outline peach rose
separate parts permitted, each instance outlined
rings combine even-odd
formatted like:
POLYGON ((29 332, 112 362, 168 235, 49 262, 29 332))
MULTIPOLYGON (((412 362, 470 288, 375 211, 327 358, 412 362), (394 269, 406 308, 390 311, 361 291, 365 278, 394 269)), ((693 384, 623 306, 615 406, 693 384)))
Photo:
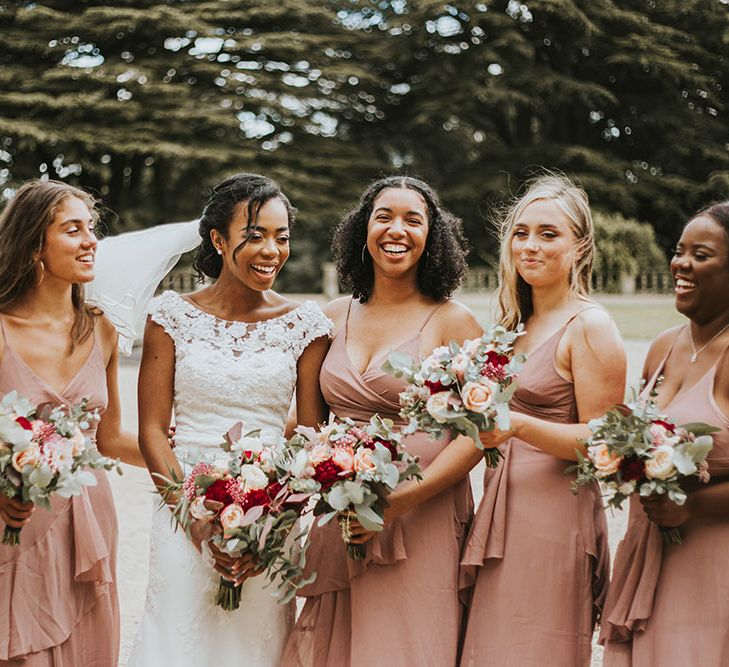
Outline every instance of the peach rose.
POLYGON ((338 447, 334 449, 332 456, 332 461, 344 471, 349 472, 353 470, 354 466, 354 455, 347 449, 338 447))
POLYGON ((671 446, 660 446, 651 452, 651 458, 646 461, 645 466, 646 478, 653 479, 665 480, 672 476, 676 471, 673 461, 674 451, 671 446))
POLYGON ((24 466, 29 465, 34 467, 39 464, 41 455, 39 447, 35 444, 32 445, 23 450, 15 452, 12 457, 11 462, 14 469, 18 472, 22 472, 24 466))
POLYGON ((86 447, 86 439, 80 429, 76 428, 74 434, 70 439, 71 445, 71 452, 73 457, 76 457, 83 453, 86 447))
POLYGON ((461 395, 463 403, 467 410, 479 413, 486 413, 491 406, 493 402, 494 389, 492 384, 486 380, 478 382, 469 382, 465 384, 461 390, 461 395))
POLYGON ((622 458, 611 452, 606 444, 599 444, 588 447, 588 456, 595 466, 596 470, 597 477, 607 477, 615 473, 619 469, 622 458))
POLYGON ((220 514, 220 522, 224 530, 231 530, 241 526, 244 512, 241 506, 235 503, 234 503, 227 506, 220 514))
POLYGON ((376 467, 372 460, 372 451, 365 448, 361 448, 354 454, 354 470, 358 472, 365 472, 375 470, 376 467))
POLYGON ((190 505, 190 514, 196 519, 204 521, 210 520, 215 514, 215 512, 205 507, 205 497, 201 496, 195 498, 190 505))

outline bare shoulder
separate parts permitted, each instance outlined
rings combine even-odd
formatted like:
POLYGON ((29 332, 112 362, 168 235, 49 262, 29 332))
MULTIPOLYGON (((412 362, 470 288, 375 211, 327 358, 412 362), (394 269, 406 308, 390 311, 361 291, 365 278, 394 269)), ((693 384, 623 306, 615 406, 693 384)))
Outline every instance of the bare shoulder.
POLYGON ((95 325, 95 334, 98 338, 100 344, 102 348, 107 364, 115 352, 118 342, 118 332, 113 324, 106 315, 102 314, 97 317, 95 325))
POLYGON ((343 296, 330 301, 323 309, 324 314, 334 323, 335 328, 338 328, 344 324, 351 300, 351 296, 343 296))
POLYGON ((445 302, 438 308, 433 317, 434 320, 441 332, 442 336, 444 342, 451 340, 461 340, 478 337, 483 333, 483 328, 470 308, 461 302, 452 299, 445 302))
POLYGON ((668 353, 671 347, 674 343, 684 325, 681 325, 671 328, 660 333, 651 344, 644 363, 644 370, 646 375, 652 375, 662 360, 668 353))
POLYGON ((588 343, 592 347, 612 342, 622 345, 622 339, 615 323, 609 312, 601 306, 595 304, 582 309, 577 315, 569 327, 572 339, 588 343))

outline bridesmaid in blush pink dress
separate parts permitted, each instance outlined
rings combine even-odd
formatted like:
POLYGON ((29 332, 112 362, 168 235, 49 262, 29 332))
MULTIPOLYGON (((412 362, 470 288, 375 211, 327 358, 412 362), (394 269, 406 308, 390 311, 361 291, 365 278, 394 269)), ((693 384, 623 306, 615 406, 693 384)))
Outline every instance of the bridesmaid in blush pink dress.
MULTIPOLYGON (((103 414, 96 433, 98 445, 103 454, 122 457, 128 462, 141 464, 135 437, 120 432, 119 403, 116 381, 116 332, 111 324, 84 304, 81 284, 93 278, 93 258, 96 247, 94 201, 87 193, 59 182, 32 182, 20 188, 0 219, 0 395, 14 390, 34 403, 73 404, 88 396, 89 406, 103 414)), ((20 546, 0 546, 0 665, 19 667, 110 667, 118 664, 119 618, 116 583, 117 522, 110 488, 105 472, 94 471, 98 483, 72 499, 53 497, 50 511, 0 496, 0 532, 8 525, 23 527, 20 546)))
POLYGON ((711 206, 695 216, 685 227, 670 267, 676 284, 676 309, 691 320, 687 325, 662 333, 653 344, 647 358, 644 375, 652 387, 661 373, 665 377, 658 389, 657 401, 669 419, 679 424, 700 421, 720 427, 720 431, 713 434, 714 446, 708 458, 711 480, 710 484, 687 483, 687 501, 682 507, 663 497, 631 501, 628 530, 618 550, 603 617, 600 641, 605 643, 605 667, 677 667, 686 665, 719 666, 729 664, 729 517, 729 302, 729 203, 711 206), (663 543, 658 526, 680 526, 686 543, 678 545, 663 543))
MULTIPOLYGON (((470 439, 431 439, 425 434, 415 434, 404 439, 405 446, 419 457, 424 471, 421 483, 405 484, 391 495, 383 532, 369 533, 357 525, 352 528, 358 542, 366 543, 367 556, 362 562, 349 559, 336 521, 312 529, 307 558, 308 571, 316 571, 317 579, 302 592, 306 601, 281 663, 287 667, 362 667, 381 664, 455 666, 463 612, 458 589, 459 558, 473 507, 467 472, 482 456, 470 439)), ((443 210, 431 188, 417 179, 395 177, 375 182, 363 196, 360 206, 340 223, 334 241, 340 275, 354 290, 354 297, 335 300, 326 311, 335 323, 335 335, 319 376, 322 392, 334 416, 366 423, 375 412, 400 424, 398 396, 405 384, 380 369, 389 352, 396 349, 420 358, 452 339, 476 338, 482 332, 469 310, 447 298, 461 279, 466 264, 457 221, 443 210)))
POLYGON ((605 311, 588 299, 593 249, 591 216, 585 192, 563 177, 548 175, 535 179, 507 213, 502 228, 499 298, 502 324, 511 330, 524 321, 527 333, 516 341, 516 350, 529 354, 511 404, 512 430, 482 435, 484 445, 500 444, 504 458, 497 468, 486 471, 484 498, 475 516, 462 561, 461 586, 471 598, 460 666, 521 667, 525 665, 586 667, 590 662, 592 632, 607 585, 609 566, 607 528, 598 487, 583 488, 577 496, 570 494, 570 478, 563 473, 589 430, 585 423, 624 399, 625 358, 617 330, 605 311))

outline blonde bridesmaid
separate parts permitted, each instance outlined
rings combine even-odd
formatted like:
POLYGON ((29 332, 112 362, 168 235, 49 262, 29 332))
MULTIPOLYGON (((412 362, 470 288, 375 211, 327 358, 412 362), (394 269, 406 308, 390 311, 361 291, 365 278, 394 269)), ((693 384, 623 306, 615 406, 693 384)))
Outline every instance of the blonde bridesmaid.
MULTIPOLYGON (((0 395, 15 390, 35 403, 74 404, 89 396, 89 407, 103 412, 96 434, 100 452, 141 466, 136 438, 121 431, 117 376, 117 333, 108 320, 83 302, 83 285, 94 278, 94 257, 97 244, 95 201, 86 192, 57 181, 33 181, 20 188, 0 218, 0 395)), ((7 525, 23 527, 20 547, 0 546, 0 665, 19 667, 109 667, 118 663, 119 617, 116 583, 117 522, 109 483, 103 471, 94 473, 98 483, 73 499, 53 498, 50 512, 0 496, 0 532, 7 525)))
POLYGON ((499 299, 499 322, 511 330, 523 322, 527 333, 517 341, 516 349, 529 355, 512 402, 512 431, 481 436, 485 444, 500 444, 504 459, 498 467, 486 471, 484 497, 471 529, 462 562, 462 587, 471 596, 461 667, 589 666, 592 634, 607 584, 609 560, 606 523, 598 487, 584 488, 577 497, 570 493, 570 478, 563 473, 589 430, 585 423, 623 400, 626 364, 620 337, 609 315, 589 298, 594 247, 592 220, 586 193, 562 176, 544 175, 530 183, 524 195, 511 206, 502 221, 499 299))
POLYGON ((611 667, 675 667, 689 665, 716 667, 729 664, 729 570, 726 565, 729 546, 729 348, 729 202, 708 207, 694 216, 684 229, 670 264, 675 283, 675 308, 689 319, 688 324, 662 333, 650 347, 643 376, 652 386, 660 374, 664 379, 658 388, 657 403, 671 420, 678 423, 701 421, 721 427, 713 436, 714 447, 708 458, 712 481, 709 485, 687 484, 687 502, 680 507, 666 498, 647 498, 631 504, 627 534, 619 546, 603 619, 600 641, 605 643, 604 665, 611 667), (658 526, 681 527, 685 544, 663 544, 658 526))

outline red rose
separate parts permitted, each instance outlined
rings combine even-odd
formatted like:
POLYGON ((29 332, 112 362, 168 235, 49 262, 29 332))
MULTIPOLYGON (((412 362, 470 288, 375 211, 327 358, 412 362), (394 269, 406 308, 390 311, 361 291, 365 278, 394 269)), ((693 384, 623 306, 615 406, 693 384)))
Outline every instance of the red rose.
POLYGON ((621 463, 619 468, 622 480, 627 482, 630 481, 636 481, 642 479, 645 473, 645 467, 644 463, 640 458, 634 457, 624 458, 621 463))
POLYGON ((315 466, 315 472, 313 478, 322 485, 322 490, 328 490, 339 478, 339 473, 343 470, 334 463, 330 458, 321 462, 315 466))
POLYGON ((432 382, 432 381, 427 380, 423 383, 429 390, 431 394, 434 394, 445 390, 446 386, 439 381, 432 382))
POLYGON ((658 419, 660 420, 655 420, 651 423, 661 426, 671 433, 674 433, 675 431, 676 426, 673 424, 669 422, 662 420, 658 419))
POLYGON ((270 499, 266 489, 255 489, 247 492, 244 497, 242 505, 242 508, 245 512, 254 507, 261 506, 266 506, 270 504, 270 499))
POLYGON ((32 426, 30 421, 25 417, 24 416, 20 416, 15 419, 16 423, 26 430, 32 430, 32 426))
POLYGON ((229 484, 229 480, 218 479, 208 486, 204 494, 206 499, 209 500, 222 503, 226 507, 234 502, 230 492, 229 484))

